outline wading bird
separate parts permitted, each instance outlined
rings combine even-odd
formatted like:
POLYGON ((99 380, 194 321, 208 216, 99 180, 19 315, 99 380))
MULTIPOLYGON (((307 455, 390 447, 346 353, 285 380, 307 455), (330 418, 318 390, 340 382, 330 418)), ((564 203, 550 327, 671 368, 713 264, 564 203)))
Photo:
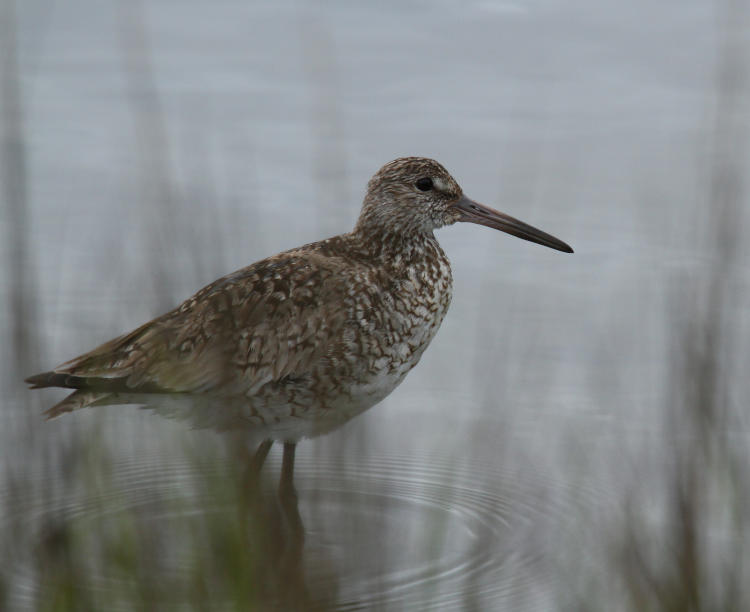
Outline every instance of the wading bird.
POLYGON ((50 418, 81 407, 119 403, 142 403, 145 397, 167 400, 186 394, 203 401, 209 412, 226 410, 233 421, 243 421, 262 432, 263 440, 255 456, 259 467, 274 440, 284 442, 283 467, 291 469, 297 440, 324 432, 384 399, 417 363, 437 331, 451 302, 452 282, 450 264, 433 233, 435 229, 461 221, 481 224, 563 252, 573 252, 566 243, 518 220, 469 199, 443 166, 428 158, 405 157, 387 163, 371 178, 354 231, 277 254, 214 281, 171 311, 52 370, 26 379, 34 387, 64 387, 76 390, 46 413, 50 418))

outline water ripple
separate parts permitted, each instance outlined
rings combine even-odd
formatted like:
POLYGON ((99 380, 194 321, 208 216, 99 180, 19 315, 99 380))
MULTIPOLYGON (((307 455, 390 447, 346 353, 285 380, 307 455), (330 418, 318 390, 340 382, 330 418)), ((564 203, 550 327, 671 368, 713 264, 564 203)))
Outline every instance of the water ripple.
MULTIPOLYGON (((569 487, 537 471, 511 472, 494 465, 462 464, 431 456, 407 455, 369 456, 341 459, 307 455, 303 449, 298 458, 295 480, 299 496, 299 508, 305 527, 304 564, 307 583, 336 592, 333 608, 344 610, 379 608, 394 609, 455 609, 472 601, 482 609, 498 607, 542 586, 546 579, 538 550, 523 543, 541 525, 563 525, 575 512, 574 504, 602 497, 601 491, 576 489, 572 495, 569 487)), ((21 517, 30 524, 43 525, 53 519, 85 529, 124 517, 135 511, 144 513, 153 524, 164 525, 163 533, 174 536, 168 525, 188 516, 206 519, 233 516, 235 500, 230 496, 215 495, 215 487, 196 486, 196 482, 215 483, 227 478, 228 461, 205 462, 141 456, 111 464, 110 484, 99 489, 36 497, 16 497, 0 523, 5 531, 21 517)), ((13 572, 16 597, 30 602, 39 588, 29 565, 20 562, 13 572)), ((201 551, 185 551, 178 542, 167 541, 166 547, 175 546, 170 572, 180 578, 180 571, 189 574, 190 558, 201 551)), ((115 578, 106 568, 96 568, 90 582, 95 590, 106 590, 115 578)), ((272 455, 263 472, 278 474, 279 458, 272 455)), ((53 487, 53 483, 39 478, 36 491, 53 487)), ((7 501, 8 491, 0 491, 2 501, 7 501)))

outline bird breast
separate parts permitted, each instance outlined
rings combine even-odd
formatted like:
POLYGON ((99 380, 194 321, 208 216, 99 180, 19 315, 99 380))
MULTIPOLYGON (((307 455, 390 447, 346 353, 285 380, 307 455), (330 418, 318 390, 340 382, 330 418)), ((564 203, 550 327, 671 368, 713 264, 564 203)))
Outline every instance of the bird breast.
POLYGON ((373 405, 390 393, 419 361, 423 353, 435 335, 449 307, 452 294, 452 277, 448 260, 436 241, 428 244, 423 256, 404 262, 395 261, 380 282, 369 285, 376 290, 354 290, 354 308, 356 324, 349 329, 346 353, 361 366, 349 387, 349 396, 373 405))

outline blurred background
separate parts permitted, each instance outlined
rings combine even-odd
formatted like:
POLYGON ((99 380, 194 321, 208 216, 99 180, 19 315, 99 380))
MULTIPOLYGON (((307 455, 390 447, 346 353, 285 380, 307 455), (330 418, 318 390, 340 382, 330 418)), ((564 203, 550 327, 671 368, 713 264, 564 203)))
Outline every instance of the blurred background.
POLYGON ((750 278, 748 232, 750 7, 740 0, 660 2, 575 0, 351 2, 146 0, 0 0, 0 610, 374 610, 742 610, 750 608, 750 278), (478 226, 453 226, 437 235, 453 264, 455 291, 451 311, 421 363, 387 400, 335 432, 298 446, 296 481, 305 540, 290 538, 275 496, 281 453, 272 449, 260 496, 249 504, 243 495, 241 437, 200 429, 131 405, 88 409, 45 423, 41 412, 65 395, 61 390, 27 391, 22 378, 50 368, 162 313, 221 275, 282 250, 352 229, 368 178, 385 162, 405 154, 435 157, 451 171, 469 196, 561 237, 577 251, 568 257, 478 226))

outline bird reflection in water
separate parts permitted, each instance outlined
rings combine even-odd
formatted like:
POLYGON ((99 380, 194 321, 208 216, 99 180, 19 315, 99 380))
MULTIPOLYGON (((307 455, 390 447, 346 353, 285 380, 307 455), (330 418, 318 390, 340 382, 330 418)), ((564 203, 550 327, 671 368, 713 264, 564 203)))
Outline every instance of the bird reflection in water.
POLYGON ((335 577, 327 574, 323 580, 316 576, 316 588, 311 591, 308 585, 305 558, 305 527, 299 510, 297 493, 294 482, 294 471, 296 443, 283 441, 282 463, 275 495, 268 495, 263 467, 275 440, 283 440, 283 436, 298 430, 328 432, 350 420, 339 413, 335 420, 330 414, 275 415, 273 420, 262 422, 261 417, 249 402, 236 399, 218 400, 190 394, 166 396, 155 394, 145 396, 120 398, 121 403, 134 402, 164 418, 180 421, 192 429, 208 429, 217 431, 224 436, 231 454, 232 463, 240 468, 237 481, 237 502, 239 537, 251 550, 251 567, 244 568, 246 575, 253 577, 245 586, 250 590, 244 598, 262 609, 299 611, 328 609, 335 594, 335 577))
POLYGON ((258 473, 274 439, 284 445, 279 495, 285 526, 285 539, 279 567, 301 579, 300 560, 305 537, 292 478, 295 446, 300 439, 322 434, 383 400, 417 364, 440 327, 452 298, 452 276, 449 261, 434 236, 434 230, 463 221, 483 225, 562 252, 573 253, 571 247, 557 238, 508 215, 469 199, 444 167, 430 158, 406 157, 387 163, 370 179, 360 215, 353 231, 277 254, 217 280, 169 312, 54 369, 27 378, 33 388, 64 387, 74 391, 46 412, 50 418, 85 407, 123 403, 141 403, 143 395, 157 396, 162 411, 173 409, 188 394, 205 398, 188 411, 197 424, 228 430, 248 424, 262 440, 248 464, 249 500, 257 499, 258 473))

